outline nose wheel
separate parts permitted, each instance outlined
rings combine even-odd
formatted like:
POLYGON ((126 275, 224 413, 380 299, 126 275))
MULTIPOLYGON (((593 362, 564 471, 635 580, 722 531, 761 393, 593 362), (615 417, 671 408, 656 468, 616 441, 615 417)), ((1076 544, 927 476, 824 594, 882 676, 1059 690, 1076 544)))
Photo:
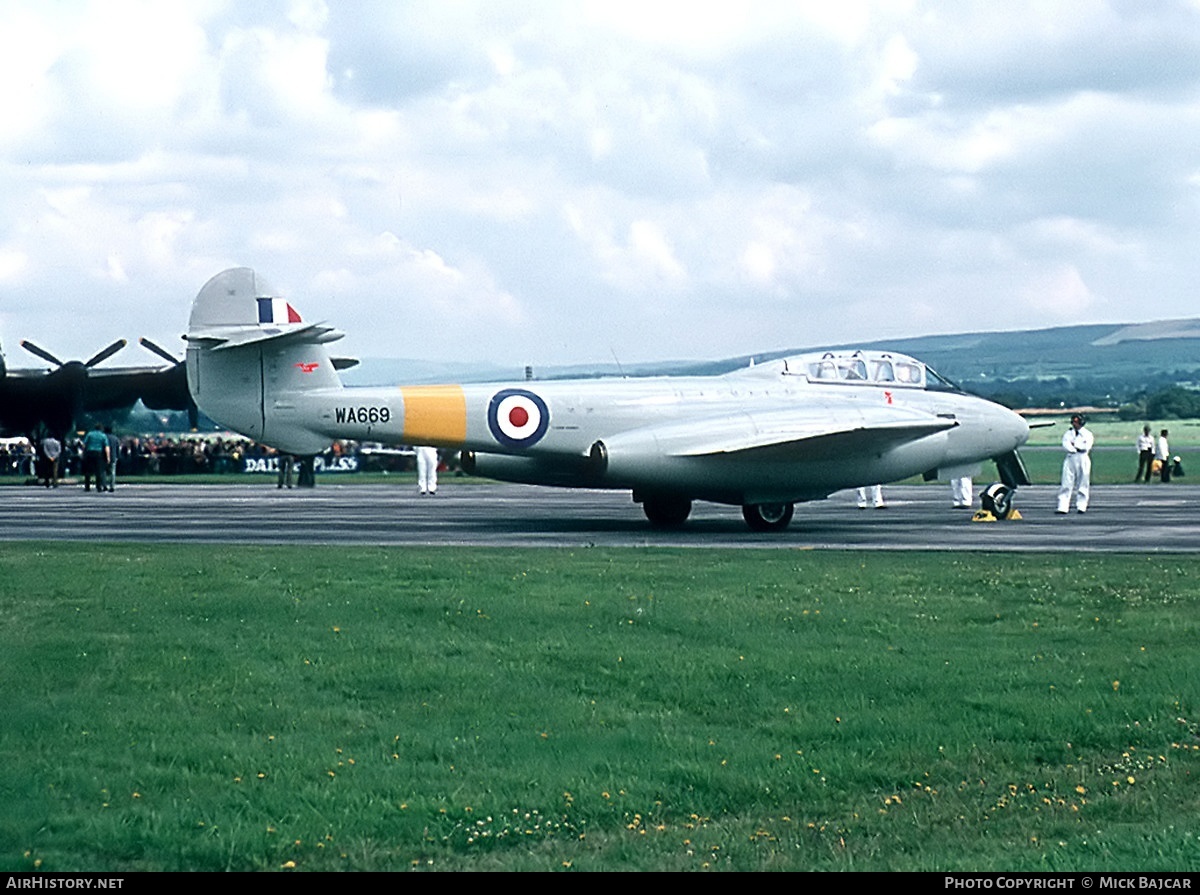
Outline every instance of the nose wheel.
POLYGON ((1022 518, 1013 505, 1015 490, 1011 487, 1005 484, 997 482, 987 487, 980 495, 981 509, 976 518, 980 521, 1015 519, 1022 518))

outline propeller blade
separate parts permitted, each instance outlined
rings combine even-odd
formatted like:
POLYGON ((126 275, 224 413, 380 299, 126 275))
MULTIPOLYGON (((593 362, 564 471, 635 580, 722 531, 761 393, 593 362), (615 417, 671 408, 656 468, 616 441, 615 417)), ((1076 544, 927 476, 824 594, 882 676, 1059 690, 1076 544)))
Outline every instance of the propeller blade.
POLYGON ((20 344, 24 349, 38 357, 54 365, 59 367, 63 366, 63 362, 52 354, 36 345, 26 340, 22 340, 20 344))
POLYGON ((179 364, 181 361, 164 348, 158 345, 147 338, 143 337, 139 338, 140 345, 172 364, 179 364))
POLYGON ((125 347, 128 342, 124 339, 119 339, 101 351, 85 362, 84 366, 90 369, 113 355, 125 347))

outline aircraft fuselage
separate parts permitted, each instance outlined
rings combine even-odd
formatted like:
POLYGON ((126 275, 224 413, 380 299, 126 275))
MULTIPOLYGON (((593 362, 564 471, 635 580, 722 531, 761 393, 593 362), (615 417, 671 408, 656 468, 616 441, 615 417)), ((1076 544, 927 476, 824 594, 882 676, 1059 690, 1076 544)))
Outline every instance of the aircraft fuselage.
POLYGON ((1027 425, 1019 415, 983 399, 959 392, 839 382, 824 384, 784 373, 781 362, 719 376, 576 380, 431 386, 305 389, 297 380, 315 374, 289 350, 274 358, 264 355, 262 401, 223 408, 202 405, 209 414, 260 440, 299 453, 317 452, 334 439, 430 445, 467 452, 467 468, 481 475, 519 482, 674 493, 700 499, 739 504, 811 500, 847 487, 894 481, 935 470, 968 466, 1015 449, 1027 438, 1027 425), (945 427, 913 439, 889 439, 886 434, 867 435, 882 417, 892 421, 897 414, 917 421, 942 420, 945 427), (793 430, 799 417, 818 439, 754 445, 754 437, 778 427, 783 414, 793 430))

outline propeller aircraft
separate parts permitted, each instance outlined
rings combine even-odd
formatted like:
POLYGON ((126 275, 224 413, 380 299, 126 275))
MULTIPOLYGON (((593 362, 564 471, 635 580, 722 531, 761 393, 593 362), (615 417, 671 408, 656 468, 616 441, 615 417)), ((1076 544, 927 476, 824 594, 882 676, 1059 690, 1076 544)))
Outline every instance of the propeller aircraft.
POLYGON ((653 525, 682 525, 696 499, 741 506, 747 525, 758 531, 786 529, 798 502, 822 499, 838 490, 920 476, 948 478, 977 473, 981 462, 992 458, 1009 486, 1028 483, 1016 451, 1028 438, 1028 423, 1013 411, 961 391, 914 358, 887 352, 825 352, 786 358, 716 376, 662 377, 376 388, 343 386, 325 346, 343 335, 327 324, 308 322, 250 268, 235 268, 216 275, 199 292, 190 311, 186 362, 189 388, 197 406, 218 423, 290 454, 309 455, 324 450, 335 438, 434 446, 461 451, 465 471, 504 481, 554 486, 629 490, 653 525))
POLYGON ((100 364, 127 346, 126 340, 119 339, 85 361, 63 361, 47 350, 29 341, 19 343, 25 350, 50 364, 51 369, 8 369, 0 352, 0 437, 25 436, 37 441, 45 434, 53 434, 61 439, 74 428, 84 413, 110 411, 131 407, 140 399, 150 408, 162 410, 188 410, 195 419, 195 410, 187 390, 184 362, 149 340, 140 339, 142 345, 170 362, 170 367, 99 368, 100 364))

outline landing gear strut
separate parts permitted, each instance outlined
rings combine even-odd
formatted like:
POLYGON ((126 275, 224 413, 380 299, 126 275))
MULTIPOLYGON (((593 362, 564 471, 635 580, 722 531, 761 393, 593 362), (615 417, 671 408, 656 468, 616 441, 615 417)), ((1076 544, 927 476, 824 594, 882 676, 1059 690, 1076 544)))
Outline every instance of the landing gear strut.
POLYGON ((760 532, 776 532, 785 530, 792 520, 794 513, 794 503, 779 503, 777 504, 748 504, 743 506, 743 516, 747 524, 752 530, 760 532))

